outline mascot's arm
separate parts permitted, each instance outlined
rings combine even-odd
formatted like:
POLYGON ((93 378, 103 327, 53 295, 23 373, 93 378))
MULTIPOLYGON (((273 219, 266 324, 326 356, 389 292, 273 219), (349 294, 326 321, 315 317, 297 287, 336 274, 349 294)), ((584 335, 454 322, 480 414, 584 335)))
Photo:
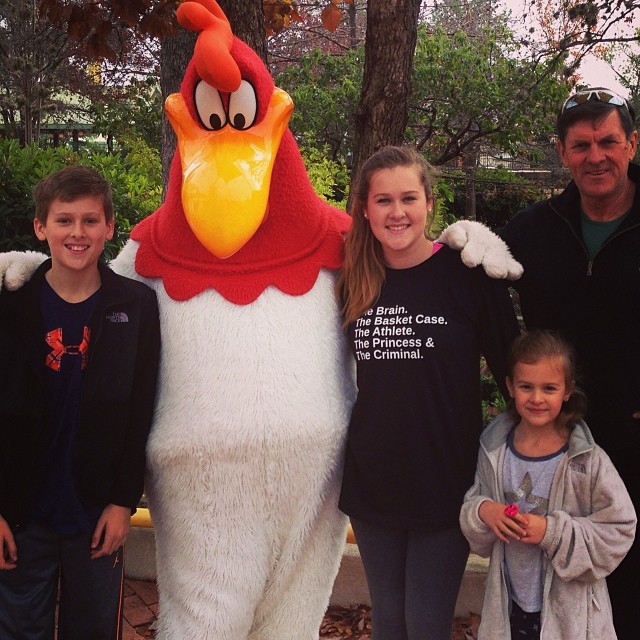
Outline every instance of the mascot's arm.
POLYGON ((135 261, 138 244, 136 241, 129 239, 119 253, 109 264, 113 271, 128 278, 140 280, 141 278, 137 274, 135 270, 135 261))
POLYGON ((24 285, 31 277, 37 268, 48 257, 44 254, 32 251, 20 252, 14 251, 4 253, 0 253, 0 292, 4 286, 8 290, 13 291, 18 289, 24 285))
POLYGON ((481 265, 489 276, 493 278, 515 280, 519 279, 523 272, 522 266, 513 257, 506 243, 488 228, 479 222, 468 220, 460 220, 445 228, 437 241, 461 251, 461 259, 467 267, 474 267, 481 265))

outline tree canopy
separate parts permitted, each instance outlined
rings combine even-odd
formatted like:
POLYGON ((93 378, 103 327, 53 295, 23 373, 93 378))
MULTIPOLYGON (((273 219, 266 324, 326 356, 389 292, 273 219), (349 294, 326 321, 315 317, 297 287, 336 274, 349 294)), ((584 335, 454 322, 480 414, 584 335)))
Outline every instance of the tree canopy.
MULTIPOLYGON (((462 155, 468 146, 484 138, 493 146, 514 153, 519 146, 551 131, 553 114, 567 89, 557 74, 557 65, 520 60, 516 56, 518 45, 513 36, 504 26, 485 28, 475 39, 462 30, 449 34, 439 27, 434 30, 423 24, 418 30, 412 77, 413 90, 408 102, 408 122, 402 138, 424 151, 432 163, 440 165, 462 155)), ((317 50, 302 57, 298 65, 291 65, 276 78, 279 85, 290 93, 297 107, 290 123, 294 134, 307 145, 329 149, 331 159, 346 159, 355 142, 355 101, 361 90, 364 49, 360 47, 340 54, 328 54, 317 50)))
POLYGON ((67 35, 63 31, 38 17, 33 3, 22 0, 4 0, 0 23, 0 116, 6 136, 19 138, 26 145, 39 137, 41 121, 48 114, 62 111, 62 90, 73 91, 82 75, 74 56, 74 52, 68 45, 67 35))
MULTIPOLYGON (((162 38, 176 34, 175 10, 182 0, 39 0, 40 13, 52 24, 65 28, 69 36, 80 44, 86 57, 115 61, 120 54, 111 34, 124 26, 143 36, 162 38)), ((264 35, 279 33, 293 23, 303 21, 296 0, 239 0, 233 3, 221 0, 220 4, 237 31, 245 23, 236 35, 248 34, 251 29, 256 29, 264 35), (259 28, 252 19, 263 13, 263 24, 259 28), (237 20, 235 16, 242 17, 243 21, 237 20)), ((322 24, 329 31, 335 31, 343 18, 343 8, 354 0, 322 0, 305 4, 320 8, 322 24)), ((249 43, 254 38, 248 37, 249 43)))
MULTIPOLYGON (((531 46, 508 28, 505 14, 497 13, 491 0, 439 0, 431 6, 418 0, 297 0, 218 0, 237 34, 269 61, 277 82, 291 93, 297 106, 291 124, 303 144, 331 161, 358 167, 359 159, 385 143, 412 142, 438 165, 463 156, 481 139, 510 152, 549 129, 550 115, 568 88, 561 71, 565 61, 561 51, 586 23, 581 3, 558 0, 528 0, 537 7, 548 48, 531 46)), ((58 100, 61 90, 89 98, 95 130, 125 140, 136 133, 154 147, 158 144, 158 123, 165 124, 162 143, 166 160, 171 154, 171 134, 161 117, 152 117, 164 95, 175 91, 191 53, 193 35, 176 28, 174 12, 179 0, 2 0, 0 7, 0 68, 4 72, 0 109, 6 135, 12 128, 23 126, 22 141, 37 139, 37 126, 50 110, 60 115, 61 105, 73 106, 77 100, 58 100), (161 95, 154 78, 160 75, 161 95)), ((629 0, 622 4, 600 3, 598 16, 625 21, 640 0, 629 0)), ((599 23, 590 24, 590 37, 596 37, 599 23)))
POLYGON ((461 29, 450 35, 439 27, 432 31, 426 25, 420 28, 414 64, 414 91, 410 103, 410 131, 417 148, 425 151, 435 165, 440 165, 464 154, 467 148, 483 138, 493 146, 514 153, 519 146, 537 136, 551 133, 551 118, 566 93, 566 87, 559 77, 559 63, 555 61, 544 63, 518 58, 519 46, 512 33, 502 24, 492 27, 486 27, 474 37, 461 29))

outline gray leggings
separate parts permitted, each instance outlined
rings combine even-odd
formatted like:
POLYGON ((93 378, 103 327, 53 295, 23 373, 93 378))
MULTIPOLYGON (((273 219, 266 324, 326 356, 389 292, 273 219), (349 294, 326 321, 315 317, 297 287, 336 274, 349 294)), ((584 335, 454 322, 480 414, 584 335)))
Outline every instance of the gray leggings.
POLYGON ((456 602, 469 552, 468 543, 458 528, 435 532, 424 532, 401 529, 385 528, 351 519, 353 528, 365 569, 372 605, 372 640, 450 640, 456 602))

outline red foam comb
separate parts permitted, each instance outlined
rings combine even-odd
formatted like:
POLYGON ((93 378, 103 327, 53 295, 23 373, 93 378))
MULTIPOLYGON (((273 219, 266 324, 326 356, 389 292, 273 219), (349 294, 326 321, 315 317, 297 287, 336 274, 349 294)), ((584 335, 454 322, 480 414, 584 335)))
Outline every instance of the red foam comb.
POLYGON ((239 88, 241 80, 240 69, 230 53, 233 42, 233 35, 229 21, 215 0, 190 0, 181 4, 177 10, 177 17, 180 24, 185 28, 199 33, 195 46, 193 58, 197 72, 202 79, 213 87, 224 92, 233 92, 239 88))

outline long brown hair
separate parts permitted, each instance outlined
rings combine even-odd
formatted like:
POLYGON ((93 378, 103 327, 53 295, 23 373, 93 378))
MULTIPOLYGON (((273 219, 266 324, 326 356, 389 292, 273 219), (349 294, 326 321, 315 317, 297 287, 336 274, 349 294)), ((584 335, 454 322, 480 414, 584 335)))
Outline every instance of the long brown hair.
POLYGON ((345 257, 336 286, 338 295, 341 301, 345 328, 373 305, 378 298, 385 280, 385 267, 382 246, 372 233, 370 226, 364 215, 372 178, 378 170, 400 167, 416 167, 428 200, 433 198, 433 169, 423 157, 412 147, 386 146, 370 156, 362 166, 355 182, 353 206, 351 212, 352 224, 345 242, 345 257))
MULTIPOLYGON (((512 381, 517 363, 534 364, 544 358, 559 358, 562 362, 566 388, 570 389, 575 383, 577 377, 575 355, 574 351, 571 346, 556 333, 548 330, 535 330, 521 334, 512 343, 507 362, 507 376, 512 381)), ((560 427, 571 428, 571 423, 583 418, 586 412, 586 397, 578 386, 574 386, 568 400, 564 402, 556 423, 560 427)), ((508 409, 512 414, 517 415, 513 399, 509 405, 508 409)))

